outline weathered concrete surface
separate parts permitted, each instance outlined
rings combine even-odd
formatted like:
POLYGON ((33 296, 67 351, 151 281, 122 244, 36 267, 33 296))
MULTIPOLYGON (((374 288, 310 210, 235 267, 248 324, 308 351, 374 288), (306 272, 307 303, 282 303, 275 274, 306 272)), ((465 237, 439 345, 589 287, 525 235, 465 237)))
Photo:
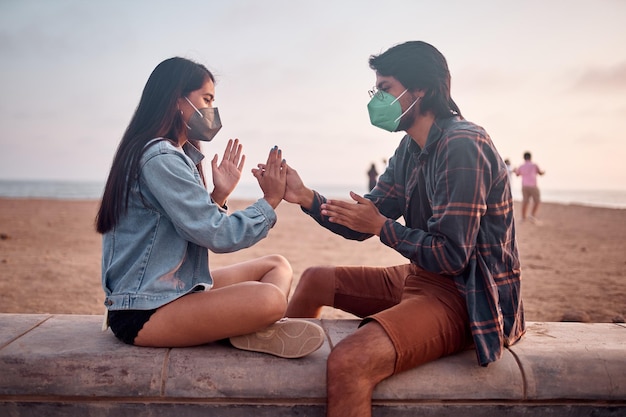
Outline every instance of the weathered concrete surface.
POLYGON ((573 323, 529 323, 526 338, 521 342, 511 347, 510 351, 517 357, 526 380, 526 399, 533 400, 566 399, 579 400, 589 399, 606 400, 626 400, 626 342, 624 325, 605 323, 573 323))
MULTIPOLYGON (((329 339, 322 348, 306 358, 289 360, 257 353, 241 351, 218 343, 194 348, 174 349, 137 348, 120 343, 109 331, 100 332, 102 316, 0 314, 0 416, 26 416, 35 415, 58 416, 135 416, 139 415, 180 416, 273 416, 288 415, 321 416, 325 414, 326 359, 332 347, 358 327, 356 320, 321 320, 329 339)), ((607 416, 626 415, 626 326, 617 324, 550 323, 528 323, 528 333, 522 341, 506 351, 502 359, 486 368, 478 367, 473 350, 433 362, 390 378, 379 385, 374 395, 374 416, 453 415, 476 416, 584 415, 607 416)))

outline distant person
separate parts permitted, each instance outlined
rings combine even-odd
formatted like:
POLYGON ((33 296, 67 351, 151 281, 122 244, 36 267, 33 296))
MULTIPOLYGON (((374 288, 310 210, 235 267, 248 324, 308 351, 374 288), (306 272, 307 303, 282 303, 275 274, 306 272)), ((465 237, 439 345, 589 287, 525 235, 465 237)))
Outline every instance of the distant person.
POLYGON ((504 161, 506 166, 507 172, 510 181, 512 179, 512 175, 514 171, 513 167, 512 167, 509 159, 505 159, 505 161, 504 161))
POLYGON ((381 54, 370 57, 369 63, 376 75, 376 86, 370 92, 368 108, 371 124, 390 132, 401 131, 407 132, 373 190, 364 197, 350 192, 353 202, 330 200, 304 185, 297 172, 289 165, 285 200, 297 204, 322 226, 349 239, 364 240, 377 235, 381 243, 395 250, 406 258, 407 263, 386 267, 347 266, 315 266, 303 272, 287 310, 288 317, 318 317, 323 306, 332 306, 364 318, 359 328, 333 347, 327 362, 328 417, 371 416, 371 394, 379 383, 390 376, 442 357, 471 348, 476 350, 478 364, 485 366, 501 357, 505 347, 515 343, 525 331, 521 294, 520 265, 516 243, 512 198, 505 165, 485 130, 463 118, 450 93, 450 74, 445 57, 434 46, 415 40, 395 46, 381 54))
POLYGON ((245 158, 238 140, 229 140, 220 164, 216 153, 211 163, 213 190, 208 192, 200 162, 204 157, 199 148, 199 141, 211 141, 221 127, 221 119, 213 103, 215 96, 214 77, 204 66, 182 58, 171 58, 160 63, 149 77, 136 110, 121 140, 112 164, 96 220, 97 231, 102 234, 102 280, 109 325, 117 338, 131 345, 157 347, 179 347, 199 345, 228 338, 235 347, 286 357, 304 356, 319 348, 325 339, 320 326, 301 320, 283 320, 292 278, 292 268, 281 255, 271 255, 209 271, 208 250, 218 253, 231 252, 251 246, 265 237, 276 222, 275 209, 282 200, 286 185, 285 163, 277 146, 270 151, 264 170, 252 169, 264 196, 245 209, 227 214, 227 199, 239 181, 245 158))
POLYGON ((516 176, 522 176, 522 221, 526 221, 528 209, 531 199, 533 204, 532 205, 531 214, 527 219, 531 221, 537 221, 537 214, 541 199, 540 198, 540 191, 537 182, 537 175, 543 175, 546 173, 540 169, 539 166, 531 161, 532 157, 530 152, 525 152, 523 156, 525 162, 520 166, 515 169, 516 176))
POLYGON ((371 191, 376 186, 376 182, 378 177, 378 173, 377 171, 374 163, 372 163, 370 168, 367 173, 368 174, 369 182, 369 186, 368 191, 371 191))

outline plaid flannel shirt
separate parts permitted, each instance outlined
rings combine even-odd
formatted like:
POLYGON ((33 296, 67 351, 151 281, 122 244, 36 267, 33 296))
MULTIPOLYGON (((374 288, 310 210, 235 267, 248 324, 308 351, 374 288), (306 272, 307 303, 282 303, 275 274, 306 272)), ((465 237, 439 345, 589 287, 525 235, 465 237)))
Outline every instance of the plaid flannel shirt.
MULTIPOLYGON (((408 136, 404 137, 374 189, 366 195, 388 219, 381 231, 380 240, 423 269, 436 273, 454 277, 458 289, 465 297, 479 365, 485 366, 502 357, 503 347, 515 343, 525 332, 523 308, 520 292, 520 266, 515 237, 512 196, 506 167, 487 133, 481 127, 456 117, 437 119, 431 128, 423 150, 408 136), (404 225, 397 221, 402 216, 404 225)), ((314 204, 308 214, 324 227, 349 239, 362 240, 371 237, 330 222, 320 212, 320 206, 326 199, 316 192, 314 204)))

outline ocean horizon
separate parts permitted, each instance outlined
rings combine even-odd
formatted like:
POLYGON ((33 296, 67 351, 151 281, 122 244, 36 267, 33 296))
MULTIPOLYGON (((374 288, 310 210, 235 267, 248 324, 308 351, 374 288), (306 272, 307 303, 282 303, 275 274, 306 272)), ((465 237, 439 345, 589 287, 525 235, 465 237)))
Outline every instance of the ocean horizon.
MULTIPOLYGON (((38 198, 68 200, 84 200, 101 199, 104 183, 99 181, 28 180, 6 180, 0 179, 0 197, 11 198, 38 198)), ((541 188, 542 201, 550 203, 573 204, 601 207, 626 209, 626 190, 571 190, 547 189, 541 188)), ((353 191, 362 194, 366 193, 364 185, 334 184, 319 184, 310 187, 330 198, 349 198, 349 192, 353 191)), ((235 199, 255 200, 263 196, 258 185, 254 183, 240 183, 232 194, 230 198, 235 199)), ((513 188, 513 199, 521 202, 521 189, 513 188)))

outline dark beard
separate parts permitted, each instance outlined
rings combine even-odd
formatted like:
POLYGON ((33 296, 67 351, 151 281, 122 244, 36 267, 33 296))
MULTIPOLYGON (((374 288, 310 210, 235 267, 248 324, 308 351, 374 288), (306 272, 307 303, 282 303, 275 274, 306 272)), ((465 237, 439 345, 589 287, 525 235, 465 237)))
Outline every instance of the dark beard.
POLYGON ((414 111, 415 107, 414 107, 406 114, 400 119, 398 127, 395 131, 405 131, 412 126, 416 118, 415 112, 414 111))
POLYGON ((416 119, 417 115, 417 109, 420 103, 415 103, 411 109, 400 119, 398 127, 395 131, 405 131, 413 125, 416 119))

